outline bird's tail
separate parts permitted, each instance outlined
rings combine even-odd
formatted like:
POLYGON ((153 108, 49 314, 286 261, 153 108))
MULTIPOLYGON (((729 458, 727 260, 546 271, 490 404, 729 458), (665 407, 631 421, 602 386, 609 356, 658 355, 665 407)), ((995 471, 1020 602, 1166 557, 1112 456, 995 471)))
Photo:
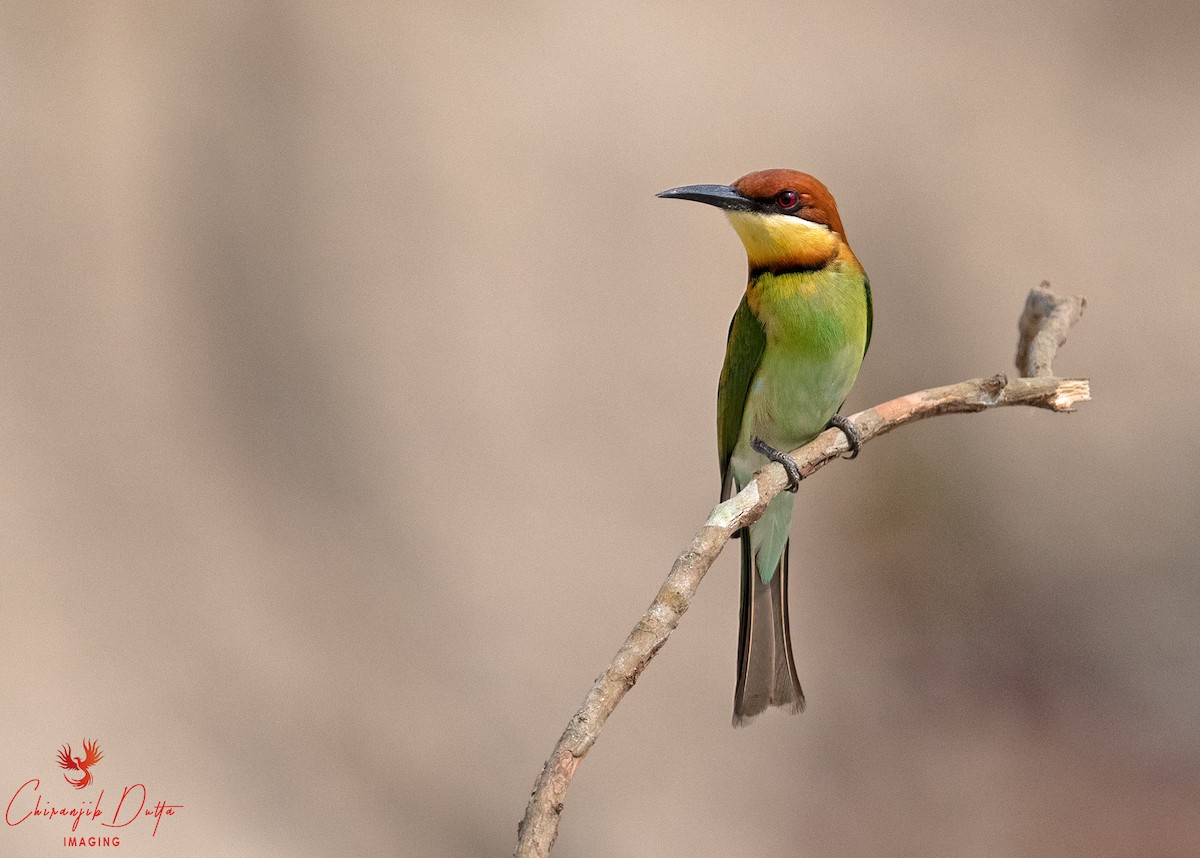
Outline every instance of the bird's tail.
POLYGON ((91 783, 92 777, 89 771, 84 770, 82 776, 76 780, 72 780, 69 776, 64 774, 64 777, 68 783, 77 789, 83 789, 91 783))
POLYGON ((754 555, 752 540, 744 533, 741 541, 742 557, 742 577, 737 684, 735 692, 733 723, 734 727, 746 724, 770 706, 788 706, 793 713, 803 711, 805 703, 803 693, 794 664, 789 627, 787 582, 789 544, 785 543, 774 573, 765 584, 754 555))

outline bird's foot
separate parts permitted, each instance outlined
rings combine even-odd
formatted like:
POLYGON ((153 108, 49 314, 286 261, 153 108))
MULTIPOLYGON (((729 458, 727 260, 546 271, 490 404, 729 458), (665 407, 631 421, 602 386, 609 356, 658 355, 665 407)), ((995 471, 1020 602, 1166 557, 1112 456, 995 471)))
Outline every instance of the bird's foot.
POLYGON ((771 461, 781 464, 787 473, 789 480, 786 490, 793 493, 798 490, 800 482, 803 478, 798 463, 790 456, 772 447, 756 436, 751 442, 751 448, 771 461))
POLYGON ((828 426, 839 429, 846 437, 850 450, 850 454, 845 456, 846 459, 855 459, 860 453, 862 442, 862 435, 857 426, 841 415, 835 415, 829 419, 828 426))

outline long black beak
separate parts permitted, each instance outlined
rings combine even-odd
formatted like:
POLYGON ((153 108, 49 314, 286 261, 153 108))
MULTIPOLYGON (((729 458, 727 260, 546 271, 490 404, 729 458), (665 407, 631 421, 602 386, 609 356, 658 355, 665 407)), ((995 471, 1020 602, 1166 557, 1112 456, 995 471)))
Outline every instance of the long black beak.
POLYGON ((732 187, 723 185, 706 184, 680 187, 658 193, 656 197, 681 199, 701 202, 727 210, 740 211, 749 211, 758 208, 755 203, 742 195, 732 187))

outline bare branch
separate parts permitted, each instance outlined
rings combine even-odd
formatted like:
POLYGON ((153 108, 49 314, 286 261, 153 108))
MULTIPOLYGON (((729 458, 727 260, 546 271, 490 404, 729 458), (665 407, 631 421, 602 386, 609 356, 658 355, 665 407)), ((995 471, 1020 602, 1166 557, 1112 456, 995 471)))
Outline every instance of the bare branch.
MULTIPOLYGON (((545 858, 554 844, 566 793, 577 767, 595 742, 604 723, 679 622, 708 569, 735 532, 757 520, 774 497, 788 485, 783 466, 771 462, 740 493, 717 506, 686 549, 677 558, 664 584, 570 721, 537 780, 518 833, 517 858, 545 858)), ((1060 379, 1049 376, 1052 359, 1085 305, 1082 297, 1061 299, 1043 285, 1031 292, 1022 318, 1020 354, 1031 358, 1039 376, 1009 380, 1002 374, 908 394, 855 414, 850 419, 860 431, 863 443, 904 425, 941 414, 974 412, 1012 405, 1034 406, 1061 412, 1091 398, 1087 379, 1060 379)), ((791 454, 806 477, 850 450, 843 432, 831 428, 791 454)))
POLYGON ((1020 334, 1016 359, 1017 370, 1025 377, 1047 377, 1052 375, 1051 365, 1058 348, 1065 342, 1070 328, 1081 318, 1087 302, 1082 295, 1060 296, 1051 291, 1048 281, 1044 281, 1030 292, 1018 324, 1020 334))

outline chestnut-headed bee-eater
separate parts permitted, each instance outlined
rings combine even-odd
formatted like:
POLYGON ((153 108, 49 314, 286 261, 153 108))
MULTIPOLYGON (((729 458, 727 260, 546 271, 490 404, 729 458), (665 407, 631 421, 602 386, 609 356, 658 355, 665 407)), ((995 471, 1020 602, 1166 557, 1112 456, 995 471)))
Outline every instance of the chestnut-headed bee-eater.
POLYGON ((742 539, 742 577, 738 664, 733 723, 740 726, 770 706, 790 706, 792 713, 804 710, 804 698, 794 664, 789 630, 787 585, 789 529, 795 491, 801 475, 796 462, 784 452, 805 444, 830 425, 841 427, 857 455, 857 431, 837 415, 858 374, 871 337, 872 303, 868 277, 848 244, 833 196, 820 181, 802 172, 778 169, 751 173, 728 185, 693 185, 665 191, 657 196, 702 202, 722 209, 745 246, 749 267, 748 286, 731 322, 718 390, 717 422, 722 501, 741 490, 767 461, 781 462, 789 473, 789 491, 780 493, 742 539))

